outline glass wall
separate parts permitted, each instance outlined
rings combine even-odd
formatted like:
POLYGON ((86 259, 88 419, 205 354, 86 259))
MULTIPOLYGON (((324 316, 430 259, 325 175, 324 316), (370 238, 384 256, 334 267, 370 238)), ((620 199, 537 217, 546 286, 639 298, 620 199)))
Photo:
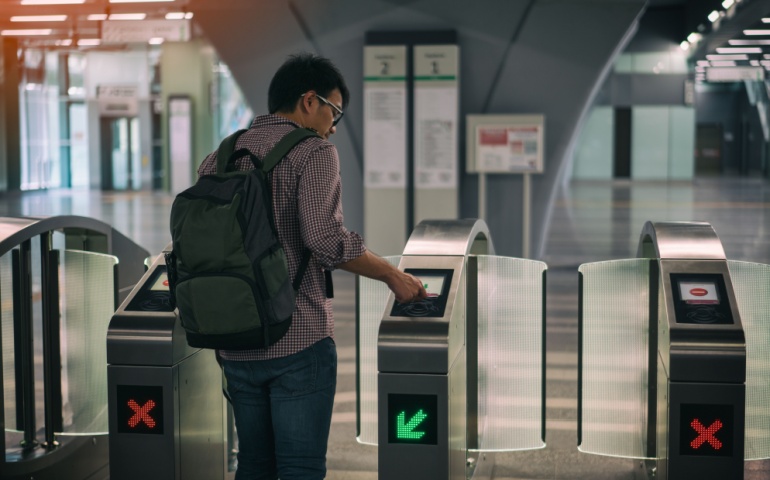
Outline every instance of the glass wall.
POLYGON ((219 142, 231 133, 239 129, 248 127, 253 119, 254 113, 247 103, 240 89, 232 76, 228 66, 219 61, 215 67, 215 89, 216 95, 214 101, 216 105, 214 126, 215 130, 214 141, 219 142))
POLYGON ((586 180, 604 180, 627 177, 633 180, 691 180, 695 172, 694 156, 695 146, 695 107, 686 98, 688 68, 686 55, 678 48, 670 51, 625 53, 619 56, 600 96, 600 101, 589 111, 578 138, 573 159, 572 178, 586 180), (650 91, 647 82, 661 87, 661 91, 650 91), (628 110, 629 120, 624 123, 621 110, 628 110))
MULTIPOLYGON (((121 52, 48 50, 31 48, 21 50, 22 74, 20 86, 21 190, 62 188, 93 188, 137 190, 163 188, 163 151, 162 132, 167 126, 162 125, 160 46, 143 46, 121 52), (132 98, 122 103, 118 96, 128 91, 132 98)), ((239 128, 249 127, 253 113, 227 66, 217 61, 211 93, 215 143, 239 128)))

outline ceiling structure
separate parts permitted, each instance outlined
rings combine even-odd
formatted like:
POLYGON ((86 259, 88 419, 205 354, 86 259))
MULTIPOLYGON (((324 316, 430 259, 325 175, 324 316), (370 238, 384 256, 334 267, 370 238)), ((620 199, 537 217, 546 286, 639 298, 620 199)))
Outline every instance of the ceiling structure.
MULTIPOLYGON (((87 50, 92 49, 120 49, 135 48, 147 43, 161 43, 165 40, 183 40, 199 34, 195 30, 195 15, 218 14, 252 9, 254 0, 0 0, 0 36, 17 38, 21 47, 33 47, 87 50), (167 29, 166 33, 152 38, 148 25, 167 29), (119 33, 140 30, 134 38, 119 33)), ((684 10, 681 47, 687 50, 692 62, 696 66, 695 79, 705 81, 708 74, 720 69, 739 67, 747 71, 764 71, 770 68, 770 0, 648 0, 647 8, 656 10, 675 9, 684 10)))

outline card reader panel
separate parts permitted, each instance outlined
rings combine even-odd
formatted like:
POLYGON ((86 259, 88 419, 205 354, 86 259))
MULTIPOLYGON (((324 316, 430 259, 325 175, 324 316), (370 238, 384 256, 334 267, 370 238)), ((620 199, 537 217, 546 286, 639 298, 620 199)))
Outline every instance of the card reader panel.
POLYGON ((165 264, 158 264, 150 275, 148 279, 135 294, 126 307, 124 311, 163 312, 173 312, 174 308, 171 301, 171 295, 169 290, 167 272, 165 264))
POLYGON ((670 277, 677 323, 686 324, 730 325, 735 323, 733 318, 723 275, 715 273, 671 273, 670 277))
POLYGON ((454 270, 450 269, 429 269, 423 268, 417 269, 411 268, 407 268, 403 271, 412 275, 420 279, 428 294, 428 297, 422 300, 405 304, 395 301, 390 315, 393 317, 435 317, 440 318, 444 316, 451 282, 454 270))

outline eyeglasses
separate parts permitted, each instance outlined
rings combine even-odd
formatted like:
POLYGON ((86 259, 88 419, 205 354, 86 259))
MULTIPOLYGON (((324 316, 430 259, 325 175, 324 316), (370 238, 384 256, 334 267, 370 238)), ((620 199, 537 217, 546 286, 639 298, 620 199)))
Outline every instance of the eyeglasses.
MULTIPOLYGON (((332 108, 335 112, 333 120, 333 126, 336 126, 343 116, 344 115, 344 111, 332 103, 324 97, 320 95, 316 94, 316 97, 324 103, 332 108)), ((305 94, 300 95, 304 96, 305 94)))

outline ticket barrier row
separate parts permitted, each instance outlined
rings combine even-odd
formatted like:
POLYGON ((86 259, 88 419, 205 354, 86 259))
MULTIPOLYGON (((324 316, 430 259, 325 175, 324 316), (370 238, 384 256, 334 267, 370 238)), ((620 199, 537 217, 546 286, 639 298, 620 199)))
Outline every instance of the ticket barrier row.
MULTIPOLYGON (((388 260, 423 280, 430 297, 419 304, 399 305, 383 284, 361 278, 357 287, 358 442, 378 446, 379 479, 482 479, 491 476, 494 452, 545 448, 545 263, 495 256, 489 231, 481 220, 423 221, 412 234, 402 255, 388 260)), ((579 450, 586 453, 628 457, 640 461, 642 475, 651 478, 742 478, 744 458, 770 458, 770 428, 745 428, 750 411, 762 410, 760 395, 747 395, 752 368, 766 372, 767 366, 747 364, 745 301, 734 292, 751 287, 746 281, 735 287, 734 265, 727 261, 717 236, 708 224, 647 224, 641 237, 639 259, 581 265, 579 385, 579 450)), ((114 316, 108 335, 111 472, 114 478, 227 478, 225 402, 221 393, 221 373, 210 351, 189 349, 161 285, 165 269, 160 256, 114 316)), ((755 307, 757 320, 765 312, 755 307)), ((770 345, 764 336, 756 344, 770 345)), ((757 414, 756 422, 770 421, 757 414)))
POLYGON ((770 332, 767 321, 770 292, 770 266, 727 260, 719 238, 708 223, 647 223, 641 233, 637 258, 587 264, 580 266, 579 448, 582 452, 639 459, 638 477, 662 479, 743 479, 744 461, 770 459, 770 417, 766 408, 770 385, 767 360, 770 349, 770 332))

